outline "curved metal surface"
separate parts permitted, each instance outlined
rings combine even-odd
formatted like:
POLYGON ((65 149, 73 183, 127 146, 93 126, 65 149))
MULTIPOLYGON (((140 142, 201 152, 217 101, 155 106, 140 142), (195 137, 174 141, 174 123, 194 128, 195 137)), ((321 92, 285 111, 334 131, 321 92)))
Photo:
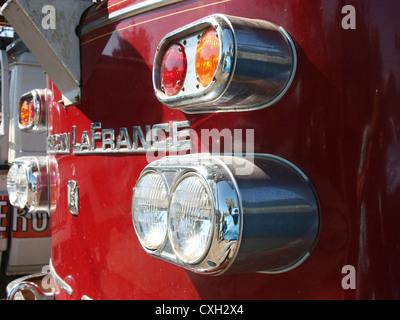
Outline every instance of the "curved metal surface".
POLYGON ((181 110, 187 113, 200 113, 246 111, 261 109, 274 104, 281 99, 288 90, 295 76, 297 65, 297 58, 295 45, 291 37, 284 29, 264 20, 256 19, 249 19, 219 14, 215 14, 201 19, 167 34, 161 41, 155 54, 153 72, 153 84, 156 95, 160 102, 172 108, 181 110), (166 50, 171 43, 180 43, 186 52, 188 66, 186 76, 181 89, 176 95, 170 96, 163 91, 160 80, 161 63, 166 50), (205 87, 199 82, 195 69, 195 58, 199 36, 210 28, 214 28, 217 33, 220 49, 219 61, 213 79, 209 85, 205 87))
MULTIPOLYGON (((203 155, 196 155, 173 157, 165 157, 148 165, 140 175, 157 172, 166 181, 170 190, 168 212, 168 236, 162 245, 152 251, 141 244, 149 254, 198 273, 207 274, 238 273, 259 271, 272 273, 285 272, 297 266, 309 256, 318 236, 319 224, 318 202, 308 178, 297 168, 284 159, 267 155, 258 155, 251 161, 239 156, 225 155, 221 156, 203 155), (181 196, 174 193, 181 181, 192 175, 202 181, 213 204, 210 218, 213 228, 209 236, 208 245, 198 259, 191 261, 175 250, 177 244, 173 232, 183 219, 195 219, 202 209, 185 202, 180 207, 190 207, 187 212, 181 212, 178 217, 171 217, 173 200, 181 196), (248 167, 248 171, 244 176, 238 168, 248 167)), ((186 233, 200 232, 193 226, 185 226, 192 229, 186 233)), ((135 211, 132 205, 132 214, 135 219, 135 211)), ((149 207, 144 200, 141 205, 149 207)))
POLYGON ((38 273, 40 274, 34 274, 22 277, 15 280, 10 283, 7 287, 7 300, 18 300, 25 299, 21 292, 24 291, 30 291, 34 296, 35 300, 54 300, 55 296, 54 292, 46 292, 36 283, 31 281, 35 279, 40 279, 44 277, 44 274, 38 273))
POLYGON ((49 212, 49 198, 48 173, 47 156, 24 156, 16 159, 12 162, 13 174, 8 173, 7 180, 7 188, 10 195, 10 203, 13 205, 30 213, 41 212, 49 212), (22 177, 19 172, 20 168, 24 173, 22 177), (21 197, 21 193, 26 195, 21 197))

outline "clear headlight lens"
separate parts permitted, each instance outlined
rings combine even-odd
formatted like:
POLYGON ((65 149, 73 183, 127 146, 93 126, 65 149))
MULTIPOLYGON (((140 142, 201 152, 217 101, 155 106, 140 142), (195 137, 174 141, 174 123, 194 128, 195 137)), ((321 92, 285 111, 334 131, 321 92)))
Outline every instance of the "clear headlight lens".
POLYGON ((179 259, 186 263, 196 263, 206 254, 212 237, 213 227, 213 202, 207 187, 200 177, 195 174, 185 174, 182 178, 173 191, 170 207, 169 216, 169 236, 175 252, 179 259))
POLYGON ((14 164, 10 167, 7 177, 7 187, 9 195, 9 200, 11 204, 15 206, 17 204, 18 200, 17 188, 18 170, 18 165, 14 164))
POLYGON ((168 194, 165 182, 159 174, 153 172, 149 172, 140 178, 136 185, 133 198, 132 209, 134 227, 143 246, 149 250, 157 250, 164 242, 166 237, 167 229, 168 194))
POLYGON ((14 160, 14 161, 10 167, 7 177, 7 187, 10 203, 14 206, 32 213, 37 211, 39 212, 48 211, 48 200, 47 177, 47 162, 46 157, 21 157, 14 160))
MULTIPOLYGON (((32 188, 36 189, 34 185, 33 185, 36 181, 29 182, 28 171, 31 168, 25 164, 13 163, 10 168, 7 177, 7 188, 9 195, 9 199, 11 204, 21 209, 26 209, 29 205, 28 201, 32 188)), ((30 196, 34 197, 35 195, 30 196)))
POLYGON ((17 171, 16 190, 19 203, 19 206, 23 208, 28 202, 28 191, 29 193, 28 186, 28 174, 24 166, 20 166, 17 171))

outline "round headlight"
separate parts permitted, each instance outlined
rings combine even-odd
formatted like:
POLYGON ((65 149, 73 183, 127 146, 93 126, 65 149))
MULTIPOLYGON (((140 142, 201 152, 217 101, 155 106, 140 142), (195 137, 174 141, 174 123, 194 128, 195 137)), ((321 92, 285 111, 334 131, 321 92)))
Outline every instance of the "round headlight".
POLYGON ((174 250, 178 258, 185 263, 194 264, 201 260, 207 252, 210 244, 213 232, 213 212, 214 208, 212 198, 205 182, 201 177, 194 173, 188 173, 181 177, 173 189, 169 213, 169 236, 174 250))
POLYGON ((12 164, 9 170, 7 177, 7 188, 9 196, 9 200, 12 205, 15 206, 18 204, 17 184, 18 172, 18 165, 16 164, 12 164))
POLYGON ((48 198, 47 187, 47 170, 46 157, 22 157, 14 160, 14 161, 10 167, 7 177, 7 187, 10 203, 14 206, 32 213, 38 211, 47 211, 48 208, 47 203, 48 198))
POLYGON ((166 237, 167 227, 168 194, 165 182, 161 176, 153 171, 145 174, 140 178, 135 187, 132 203, 132 209, 133 223, 137 234, 142 245, 149 250, 157 250, 164 242, 166 237))
POLYGON ((37 181, 32 172, 32 167, 24 162, 17 162, 12 164, 9 170, 7 177, 7 188, 9 195, 9 200, 12 205, 17 207, 21 209, 29 209, 31 200, 36 197, 37 185, 36 187, 37 181))
POLYGON ((19 207, 23 208, 27 205, 28 201, 29 188, 28 177, 28 173, 25 166, 21 165, 18 169, 17 172, 16 189, 19 205, 19 207))

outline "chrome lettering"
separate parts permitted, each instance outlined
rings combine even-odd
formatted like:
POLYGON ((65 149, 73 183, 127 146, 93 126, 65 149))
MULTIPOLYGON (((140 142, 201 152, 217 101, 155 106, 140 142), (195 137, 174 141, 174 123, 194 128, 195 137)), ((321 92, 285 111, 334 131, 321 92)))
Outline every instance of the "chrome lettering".
POLYGON ((85 149, 88 150, 90 150, 90 139, 87 131, 83 131, 82 134, 81 138, 81 142, 79 150, 82 151, 85 149))
POLYGON ((47 149, 51 152, 62 153, 70 153, 70 145, 71 137, 70 133, 65 133, 61 134, 56 134, 48 137, 47 149))
POLYGON ((116 150, 120 150, 121 148, 122 147, 126 147, 124 148, 130 149, 132 148, 132 144, 129 136, 127 128, 124 127, 119 130, 119 132, 116 145, 116 150))
POLYGON ((100 132, 96 132, 96 130, 100 130, 102 128, 102 124, 98 122, 91 124, 91 150, 95 150, 96 148, 96 140, 98 140, 102 139, 102 135, 100 132))
POLYGON ((175 151, 190 150, 192 147, 190 121, 179 121, 152 125, 146 125, 144 129, 140 126, 133 126, 130 136, 129 128, 125 127, 120 128, 116 131, 110 128, 103 128, 101 122, 95 122, 90 124, 90 130, 81 132, 80 140, 77 134, 77 126, 72 126, 71 133, 54 134, 48 136, 47 147, 48 154, 78 154, 101 153, 121 153, 145 153, 150 150, 155 152, 160 151, 175 151))
POLYGON ((150 147, 151 143, 151 132, 150 130, 151 126, 147 125, 146 126, 146 139, 140 126, 134 126, 133 129, 133 147, 134 149, 138 149, 139 148, 138 139, 140 139, 141 145, 142 147, 146 149, 150 147))
POLYGON ((102 146, 103 150, 107 150, 107 145, 112 151, 115 147, 114 141, 115 139, 115 133, 113 129, 103 129, 102 132, 102 146))
POLYGON ((73 152, 79 152, 80 148, 80 146, 78 145, 76 145, 76 126, 73 126, 72 129, 72 148, 73 152))

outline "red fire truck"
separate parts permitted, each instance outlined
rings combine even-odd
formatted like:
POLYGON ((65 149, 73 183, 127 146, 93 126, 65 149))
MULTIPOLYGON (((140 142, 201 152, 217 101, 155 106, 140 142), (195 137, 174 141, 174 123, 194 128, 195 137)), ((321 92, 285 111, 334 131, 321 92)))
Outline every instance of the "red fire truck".
MULTIPOLYGON (((28 126, 47 128, 47 156, 16 158, 8 175, 9 191, 34 214, 38 210, 46 210, 51 217, 52 250, 48 274, 43 274, 42 287, 26 277, 9 285, 9 299, 26 289, 45 299, 400 299, 400 115, 398 105, 400 90, 400 24, 397 18, 400 3, 395 0, 336 1, 146 0, 112 0, 97 2, 74 0, 10 0, 0 9, 48 74, 48 87, 36 99, 27 97, 28 103, 44 117, 30 118, 28 126)), ((164 307, 155 313, 169 313, 164 307)))

